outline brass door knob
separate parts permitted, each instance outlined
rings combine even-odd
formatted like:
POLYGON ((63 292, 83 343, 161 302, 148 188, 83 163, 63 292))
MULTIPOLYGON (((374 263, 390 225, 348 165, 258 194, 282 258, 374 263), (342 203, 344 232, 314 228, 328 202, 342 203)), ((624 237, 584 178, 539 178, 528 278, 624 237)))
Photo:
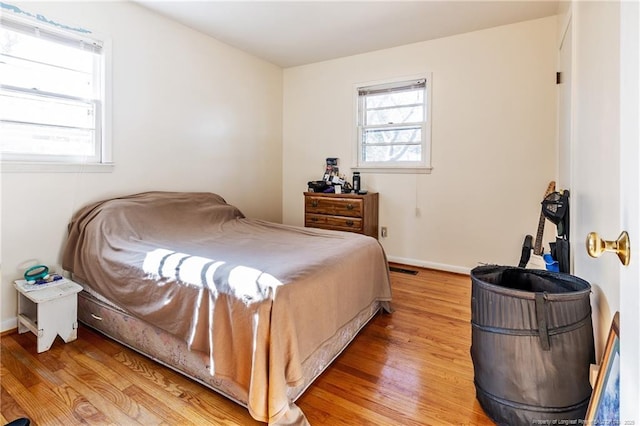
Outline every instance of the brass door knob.
POLYGON ((590 256, 596 258, 601 256, 605 252, 615 252, 623 265, 628 266, 630 259, 630 243, 628 233, 624 230, 616 241, 612 241, 602 240, 596 232, 589 233, 587 237, 586 244, 587 251, 590 256))

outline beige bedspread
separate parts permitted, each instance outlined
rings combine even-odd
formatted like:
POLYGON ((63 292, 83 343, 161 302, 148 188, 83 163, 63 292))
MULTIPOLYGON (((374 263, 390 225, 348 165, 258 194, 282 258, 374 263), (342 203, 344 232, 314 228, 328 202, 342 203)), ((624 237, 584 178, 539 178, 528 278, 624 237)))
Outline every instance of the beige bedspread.
POLYGON ((87 206, 76 213, 69 226, 69 236, 63 255, 63 268, 104 296, 138 317, 185 340, 191 349, 209 354, 209 373, 232 379, 246 395, 250 414, 258 420, 274 424, 292 413, 286 394, 287 387, 301 383, 301 363, 338 329, 375 300, 391 301, 391 293, 387 264, 382 248, 375 239, 357 234, 288 226, 248 218, 215 193, 192 193, 148 192, 104 201, 87 206))

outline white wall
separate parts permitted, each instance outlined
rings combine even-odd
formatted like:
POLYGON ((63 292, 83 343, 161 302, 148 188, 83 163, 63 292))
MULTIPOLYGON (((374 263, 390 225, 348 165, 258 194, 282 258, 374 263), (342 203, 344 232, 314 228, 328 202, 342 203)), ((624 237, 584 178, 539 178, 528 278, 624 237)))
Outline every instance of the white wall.
MULTIPOLYGON (((518 264, 523 236, 536 233, 542 197, 549 181, 555 179, 557 151, 556 138, 556 89, 557 23, 556 16, 329 61, 284 70, 283 169, 283 222, 298 225, 303 223, 303 195, 307 181, 320 179, 325 157, 339 157, 341 169, 350 175, 355 127, 353 90, 354 84, 428 72, 433 72, 432 149, 433 172, 429 175, 363 174, 364 189, 380 192, 380 225, 388 227, 389 237, 381 240, 390 259, 408 263, 464 272, 482 262, 518 264)), ((547 221, 547 241, 551 240, 556 228, 547 221)))
POLYGON ((98 2, 22 3, 10 2, 28 12, 42 14, 61 23, 78 25, 112 40, 113 145, 115 166, 113 173, 2 173, 2 275, 0 285, 2 331, 15 327, 16 295, 11 282, 22 274, 16 266, 32 257, 51 266, 58 265, 68 222, 73 212, 89 202, 111 196, 153 190, 210 191, 220 194, 248 215, 279 222, 282 214, 281 190, 282 186, 282 69, 244 53, 128 2, 98 2))

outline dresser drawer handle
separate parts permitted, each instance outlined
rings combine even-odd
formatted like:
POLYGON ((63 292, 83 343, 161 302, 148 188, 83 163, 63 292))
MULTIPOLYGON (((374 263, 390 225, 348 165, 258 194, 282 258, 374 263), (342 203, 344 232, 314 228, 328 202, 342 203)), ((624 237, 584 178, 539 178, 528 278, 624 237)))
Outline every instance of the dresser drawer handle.
POLYGON ((347 205, 347 209, 349 210, 353 210, 354 209, 354 205, 350 203, 347 205))
POLYGON ((347 220, 346 223, 347 226, 353 226, 354 224, 355 223, 351 220, 347 220))
POLYGON ((317 207, 318 205, 318 201, 316 200, 312 200, 312 204, 311 202, 312 207, 317 207))
POLYGON ((312 222, 317 222, 318 220, 318 218, 314 217, 310 219, 312 222))

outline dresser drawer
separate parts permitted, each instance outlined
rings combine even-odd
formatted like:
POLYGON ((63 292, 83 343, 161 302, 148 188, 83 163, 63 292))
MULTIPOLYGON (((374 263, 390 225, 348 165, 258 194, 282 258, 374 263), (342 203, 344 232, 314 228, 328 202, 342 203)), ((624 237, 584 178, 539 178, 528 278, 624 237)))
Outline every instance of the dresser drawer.
POLYGON ((363 220, 359 218, 346 217, 342 216, 335 216, 307 213, 305 216, 305 226, 310 227, 357 232, 363 232, 363 220))
POLYGON ((323 214, 327 215, 344 216, 359 218, 363 216, 363 199, 348 198, 328 197, 309 196, 305 198, 305 212, 310 213, 323 214))

